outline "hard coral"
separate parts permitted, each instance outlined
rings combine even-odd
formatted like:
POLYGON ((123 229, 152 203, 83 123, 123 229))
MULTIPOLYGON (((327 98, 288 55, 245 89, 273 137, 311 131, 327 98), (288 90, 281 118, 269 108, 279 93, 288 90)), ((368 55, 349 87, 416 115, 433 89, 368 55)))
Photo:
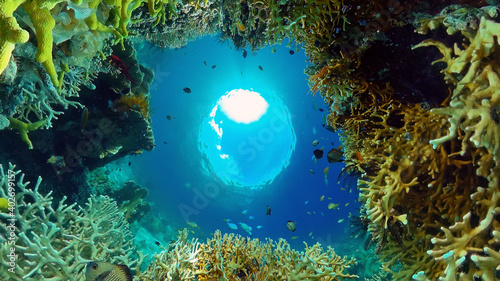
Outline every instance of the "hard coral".
POLYGON ((64 197, 60 202, 54 203, 51 194, 43 195, 37 192, 42 179, 40 177, 33 189, 26 188, 30 182, 24 182, 24 175, 15 169, 15 165, 9 165, 7 170, 0 164, 0 197, 8 198, 13 204, 8 213, 0 213, 0 238, 4 241, 15 241, 15 243, 1 243, 0 250, 3 267, 0 274, 3 280, 66 280, 81 280, 84 275, 84 268, 89 261, 98 260, 105 260, 111 262, 125 264, 134 268, 136 262, 131 260, 130 255, 134 252, 132 235, 123 216, 118 210, 115 202, 104 196, 89 198, 87 206, 76 208, 76 203, 68 206, 64 197))
POLYGON ((206 243, 200 243, 195 240, 187 241, 187 232, 185 231, 175 243, 166 247, 164 251, 154 257, 154 261, 143 275, 145 279, 140 280, 176 280, 180 279, 185 280, 294 280, 341 280, 347 278, 356 278, 357 276, 344 272, 356 261, 340 257, 330 247, 325 251, 318 243, 310 247, 306 244, 305 252, 299 252, 292 250, 286 241, 281 239, 276 243, 269 239, 264 244, 256 239, 245 238, 238 235, 230 234, 222 235, 218 229, 212 238, 208 239, 206 243))

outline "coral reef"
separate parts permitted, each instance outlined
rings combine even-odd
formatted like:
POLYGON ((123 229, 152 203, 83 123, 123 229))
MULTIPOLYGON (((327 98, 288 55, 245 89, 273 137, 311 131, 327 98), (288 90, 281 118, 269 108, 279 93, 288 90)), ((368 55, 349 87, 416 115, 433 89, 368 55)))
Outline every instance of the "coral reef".
POLYGON ((29 183, 24 181, 24 175, 11 164, 7 169, 0 165, 0 196, 9 200, 9 211, 0 213, 0 237, 3 242, 0 247, 0 252, 2 256, 2 268, 0 275, 5 280, 55 280, 82 280, 84 273, 84 268, 89 261, 102 260, 124 264, 134 268, 137 263, 131 256, 134 252, 133 243, 133 236, 123 215, 118 209, 115 202, 106 196, 90 197, 85 207, 77 207, 76 203, 68 206, 65 198, 58 202, 54 202, 51 194, 43 195, 39 193, 40 177, 32 190, 27 187, 29 183))
POLYGON ((236 280, 244 279, 259 280, 340 280, 357 278, 357 275, 347 273, 350 266, 356 263, 354 259, 343 258, 337 255, 330 246, 326 251, 318 244, 311 246, 305 245, 305 252, 299 252, 291 249, 287 242, 281 238, 277 243, 269 239, 264 244, 257 239, 244 238, 238 235, 230 234, 222 235, 219 229, 214 233, 214 237, 208 239, 206 243, 200 243, 195 239, 187 240, 187 229, 179 234, 178 240, 164 249, 160 254, 155 255, 147 271, 142 273, 140 280, 236 280))

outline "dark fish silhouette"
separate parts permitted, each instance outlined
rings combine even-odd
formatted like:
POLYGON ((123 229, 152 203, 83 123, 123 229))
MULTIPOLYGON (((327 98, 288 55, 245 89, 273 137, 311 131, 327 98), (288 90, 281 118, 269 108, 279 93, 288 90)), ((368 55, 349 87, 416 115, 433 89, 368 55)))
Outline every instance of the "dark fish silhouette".
POLYGON ((267 204, 266 211, 266 215, 271 215, 271 207, 268 205, 267 204))
POLYGON ((247 51, 245 50, 243 50, 243 58, 246 58, 247 56, 247 51))
POLYGON ((289 52, 290 55, 293 55, 294 53, 293 49, 292 51, 291 49, 289 52))
POLYGON ((167 120, 171 120, 171 116, 169 115, 166 116, 167 120))
POLYGON ((187 87, 183 88, 184 93, 188 93, 187 94, 191 93, 191 89, 187 87))
POLYGON ((323 150, 319 149, 317 149, 313 151, 313 153, 316 159, 320 159, 322 158, 324 153, 323 150))
POLYGON ((216 68, 216 65, 212 65, 211 68, 214 69, 216 68))
POLYGON ((204 65, 207 66, 207 62, 205 61, 204 60, 204 65))
POLYGON ((264 70, 262 66, 258 65, 260 66, 258 66, 259 70, 263 71, 264 70))

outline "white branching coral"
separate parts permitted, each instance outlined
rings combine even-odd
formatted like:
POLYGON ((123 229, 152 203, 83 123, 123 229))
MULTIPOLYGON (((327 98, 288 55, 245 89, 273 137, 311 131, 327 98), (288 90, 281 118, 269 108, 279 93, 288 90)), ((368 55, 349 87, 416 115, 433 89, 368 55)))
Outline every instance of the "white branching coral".
POLYGON ((5 269, 0 270, 0 279, 5 280, 50 280, 81 280, 85 272, 84 268, 87 262, 96 260, 132 266, 137 262, 132 262, 130 256, 134 251, 132 246, 133 240, 128 224, 112 199, 105 196, 91 197, 85 207, 76 209, 76 204, 67 205, 64 198, 55 205, 50 193, 42 196, 38 191, 41 181, 40 177, 32 190, 28 188, 29 182, 24 182, 24 175, 11 164, 6 172, 0 164, 0 196, 8 200, 10 209, 6 212, 0 212, 0 241, 5 242, 0 245, 1 264, 5 269))

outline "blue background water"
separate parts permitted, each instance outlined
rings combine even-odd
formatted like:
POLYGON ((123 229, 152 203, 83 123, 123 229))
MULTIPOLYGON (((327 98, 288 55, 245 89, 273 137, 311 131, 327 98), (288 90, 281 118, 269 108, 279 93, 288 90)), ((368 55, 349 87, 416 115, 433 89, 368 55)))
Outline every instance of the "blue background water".
POLYGON ((344 234, 344 229, 349 227, 349 212, 356 213, 360 205, 355 202, 356 194, 345 191, 337 183, 337 177, 343 167, 342 163, 329 164, 326 159, 326 152, 339 145, 338 136, 322 127, 322 116, 328 111, 320 95, 311 96, 305 75, 306 57, 302 49, 291 56, 286 45, 275 46, 276 52, 272 52, 272 47, 267 47, 253 54, 248 50, 247 59, 231 45, 218 43, 214 37, 204 37, 188 44, 185 48, 174 50, 162 50, 145 46, 139 46, 138 57, 142 63, 154 69, 156 76, 151 89, 153 114, 152 118, 156 147, 153 151, 131 159, 133 172, 138 182, 150 190, 149 199, 155 203, 155 209, 175 228, 187 227, 186 220, 197 223, 200 229, 192 228, 197 237, 206 237, 218 229, 224 232, 233 232, 246 236, 246 232, 238 224, 238 230, 231 230, 222 219, 231 219, 233 223, 243 222, 253 227, 253 238, 286 238, 295 249, 303 249, 303 240, 310 244, 317 242, 331 245, 340 242, 344 234), (203 158, 198 148, 199 128, 203 119, 207 117, 218 98, 234 88, 273 90, 290 111, 297 142, 288 167, 269 185, 260 190, 234 191, 206 173, 202 166, 203 158), (316 148, 324 147, 325 156, 316 163, 312 160, 313 145, 312 141, 317 139, 321 142, 316 148), (297 221, 295 233, 286 229, 287 220, 297 221), (338 210, 329 210, 327 206, 331 202, 340 204, 338 210), (323 170, 329 165, 328 185, 326 185, 323 170), (266 205, 272 206, 272 216, 265 216, 266 205), (189 95, 183 92, 183 87, 189 87, 192 91, 189 95), (244 209, 248 210, 247 216, 241 213, 244 209), (171 115, 172 120, 167 120, 166 115, 171 115), (258 65, 263 67, 264 71, 259 71, 258 65), (256 225, 261 225, 262 229, 256 229, 256 225), (315 127, 318 134, 312 134, 315 127), (316 108, 324 108, 324 113, 316 108), (294 235, 299 238, 291 241, 294 235), (320 201, 322 194, 326 199, 320 201), (316 174, 310 174, 311 168, 316 174))

